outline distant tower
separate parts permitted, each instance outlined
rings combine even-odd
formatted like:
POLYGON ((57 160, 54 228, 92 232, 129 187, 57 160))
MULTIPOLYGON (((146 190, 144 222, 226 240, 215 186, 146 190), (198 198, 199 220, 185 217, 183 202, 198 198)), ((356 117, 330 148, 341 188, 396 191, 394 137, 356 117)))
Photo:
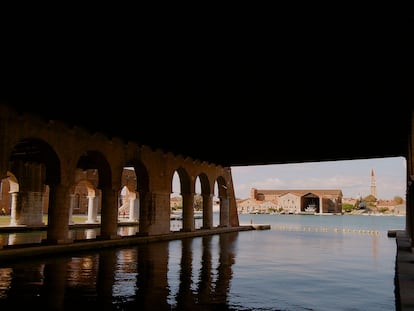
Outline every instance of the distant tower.
POLYGON ((376 183, 374 171, 372 168, 371 175, 371 195, 375 197, 376 198, 377 198, 376 185, 376 183))

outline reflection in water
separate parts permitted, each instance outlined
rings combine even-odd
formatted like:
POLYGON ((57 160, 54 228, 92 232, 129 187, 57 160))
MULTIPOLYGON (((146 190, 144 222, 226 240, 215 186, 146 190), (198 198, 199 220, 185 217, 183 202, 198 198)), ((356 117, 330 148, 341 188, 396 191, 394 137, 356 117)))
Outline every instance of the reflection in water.
POLYGON ((29 243, 27 244, 34 243, 40 243, 46 236, 46 232, 42 231, 38 231, 40 232, 33 232, 9 233, 7 234, 8 238, 6 242, 5 240, 5 245, 11 245, 22 244, 29 243))
POLYGON ((180 265, 179 281, 179 288, 178 293, 176 298, 178 310, 193 310, 196 303, 195 298, 192 293, 192 287, 191 289, 193 271, 192 273, 193 266, 192 263, 192 245, 193 239, 182 239, 182 253, 180 265))
POLYGON ((404 227, 405 219, 398 217, 377 217, 355 216, 322 217, 305 215, 285 216, 257 215, 239 215, 241 223, 270 223, 272 230, 256 230, 227 234, 198 237, 101 250, 90 250, 68 255, 60 255, 48 258, 28 258, 11 263, 0 261, 0 311, 23 307, 62 310, 90 310, 99 307, 105 310, 143 310, 147 309, 176 310, 182 309, 201 310, 308 310, 331 311, 333 306, 338 310, 390 311, 395 309, 394 275, 396 246, 395 239, 387 237, 387 229, 404 227), (373 231, 379 234, 367 233, 373 231))
POLYGON ((0 275, 1 279, 0 283, 4 284, 4 287, 2 287, 0 297, 3 297, 0 301, 1 309, 5 311, 5 307, 11 307, 15 308, 26 306, 34 306, 41 302, 43 304, 41 293, 44 280, 44 264, 27 263, 27 264, 14 267, 13 266, 11 274, 9 269, 0 269, 0 275), (3 299, 5 303, 3 304, 3 299))
MULTIPOLYGON (((170 230, 173 231, 180 231, 183 227, 183 220, 181 219, 170 220, 170 230)), ((203 220, 200 218, 196 218, 195 217, 194 222, 195 229, 201 229, 203 225, 203 220)))
POLYGON ((145 310, 155 309, 160 310, 171 310, 168 306, 167 301, 169 290, 167 274, 168 270, 168 243, 156 243, 152 244, 146 244, 139 247, 138 266, 137 290, 134 304, 145 310))
POLYGON ((42 303, 42 308, 49 310, 60 310, 62 305, 64 305, 66 297, 65 296, 65 288, 68 270, 67 270, 69 259, 67 258, 59 258, 55 261, 50 262, 44 266, 43 274, 44 280, 43 286, 41 286, 41 292, 40 296, 42 303))
POLYGON ((165 242, 157 242, 139 245, 135 247, 119 249, 115 248, 107 249, 96 252, 80 253, 76 256, 63 256, 45 259, 31 260, 31 263, 21 262, 0 265, 0 309, 21 307, 40 308, 44 310, 79 310, 100 308, 104 310, 145 310, 149 309, 166 310, 185 310, 189 309, 208 310, 218 307, 226 307, 230 283, 232 276, 232 266, 235 261, 234 245, 239 233, 235 232, 216 236, 209 236, 165 242), (201 241, 202 248, 200 263, 195 261, 194 253, 200 253, 197 243, 201 241), (218 257, 213 255, 214 249, 219 251, 218 257), (198 278, 193 277, 198 272, 198 278), (174 275, 171 271, 178 271, 174 275), (181 244, 181 249, 176 247, 181 244))
POLYGON ((100 232, 100 228, 88 228, 84 229, 73 229, 69 231, 69 239, 76 240, 90 239, 94 239, 98 236, 100 232))
POLYGON ((232 275, 232 266, 235 262, 234 243, 235 239, 235 235, 230 234, 221 236, 220 241, 220 253, 218 271, 218 276, 215 288, 215 291, 213 296, 215 300, 214 302, 222 305, 226 305, 227 295, 229 290, 230 282, 232 275))
MULTIPOLYGON (((12 233, 0 233, 0 246, 10 245, 29 244, 41 243, 45 239, 47 238, 47 230, 40 230, 38 231, 31 231, 12 233)), ((95 239, 100 233, 100 228, 99 227, 95 228, 80 228, 70 229, 68 234, 68 238, 72 240, 76 240, 95 239)), ((123 236, 135 236, 139 229, 137 225, 130 225, 126 226, 119 226, 117 231, 118 235, 123 236)))
POLYGON ((137 234, 139 230, 138 226, 122 226, 118 228, 118 235, 123 236, 133 236, 137 234))
POLYGON ((212 259, 213 257, 211 252, 212 246, 212 242, 213 236, 207 236, 202 238, 202 248, 201 265, 199 275, 199 280, 197 285, 199 290, 198 291, 198 300, 202 305, 207 304, 210 302, 213 296, 213 286, 212 259))

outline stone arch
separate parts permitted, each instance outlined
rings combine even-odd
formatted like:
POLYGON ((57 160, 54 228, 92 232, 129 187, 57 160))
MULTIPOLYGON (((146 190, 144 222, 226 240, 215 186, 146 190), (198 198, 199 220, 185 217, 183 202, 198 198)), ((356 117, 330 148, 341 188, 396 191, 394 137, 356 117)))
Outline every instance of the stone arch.
POLYGON ((137 192, 137 177, 135 172, 135 168, 131 166, 125 166, 122 171, 121 182, 121 186, 119 190, 118 203, 118 215, 119 221, 137 221, 139 216, 138 211, 138 202, 139 196, 137 192))
POLYGON ((15 219, 8 224, 15 223, 16 214, 11 214, 16 212, 16 208, 15 206, 19 190, 19 184, 17 179, 15 175, 9 171, 8 171, 6 175, 1 179, 1 198, 0 200, 2 211, 3 212, 12 216, 11 219, 15 219))
POLYGON ((138 208, 139 196, 137 192, 135 187, 133 188, 127 185, 121 184, 121 188, 119 192, 118 203, 118 217, 119 221, 138 221, 139 214, 138 213, 138 208))
POLYGON ((117 198, 117 191, 113 189, 112 180, 112 172, 111 167, 105 156, 100 151, 94 150, 88 150, 81 155, 77 163, 77 167, 85 171, 90 170, 96 170, 98 175, 97 188, 101 193, 101 238, 108 239, 117 236, 117 223, 118 219, 117 198))
POLYGON ((174 173, 177 172, 180 182, 180 194, 182 198, 182 231, 195 231, 194 210, 194 202, 195 180, 192 181, 190 176, 185 168, 180 166, 172 172, 170 179, 171 192, 172 190, 172 185, 174 173))
POLYGON ((201 185, 202 207, 203 219, 203 223, 202 228, 205 229, 211 229, 213 226, 213 191, 208 176, 204 173, 200 173, 198 176, 201 185))
POLYGON ((179 177, 180 181, 180 186, 181 194, 184 194, 193 193, 195 187, 191 183, 190 177, 188 173, 183 167, 179 167, 176 171, 179 177))
MULTIPOLYGON (((3 178, 7 178, 6 171, 12 172, 16 182, 12 186, 19 193, 29 188, 32 192, 29 199, 39 205, 38 209, 41 216, 40 200, 47 208, 42 211, 48 215, 46 244, 67 243, 72 242, 68 235, 69 227, 70 201, 71 189, 76 183, 76 170, 97 171, 97 184, 93 183, 95 195, 100 195, 101 217, 101 239, 117 238, 118 220, 118 194, 121 188, 123 164, 127 163, 133 165, 137 175, 137 183, 136 193, 140 199, 139 228, 145 234, 165 234, 170 232, 169 221, 170 215, 168 185, 172 179, 172 170, 176 169, 180 179, 180 185, 187 212, 191 217, 186 217, 185 230, 194 230, 192 225, 194 218, 193 208, 196 177, 200 174, 205 195, 215 193, 211 188, 217 176, 221 175, 227 180, 231 198, 234 199, 230 169, 162 150, 130 142, 126 142, 116 137, 109 137, 99 132, 92 132, 76 126, 70 126, 58 120, 45 121, 33 116, 26 115, 18 116, 12 110, 0 105, 2 126, 8 130, 2 132, 2 160, 0 164, 3 178), (43 197, 36 197, 37 193, 44 193, 43 197), (167 179, 171 173, 171 179, 167 179)), ((221 197, 226 197, 225 192, 221 197)))
POLYGON ((11 192, 11 225, 43 225, 43 214, 45 210, 49 218, 50 213, 49 208, 49 196, 50 190, 60 183, 61 178, 60 165, 60 161, 55 151, 48 143, 41 139, 37 138, 25 138, 18 141, 13 147, 10 153, 9 162, 10 173, 14 177, 13 181, 18 183, 18 187, 12 184, 14 189, 11 192))
POLYGON ((19 183, 16 176, 11 172, 9 170, 7 173, 7 179, 10 185, 9 187, 9 191, 12 192, 19 192, 19 183))
POLYGON ((216 180, 217 184, 219 203, 220 207, 219 208, 219 226, 222 227, 228 227, 229 225, 230 206, 228 190, 227 182, 223 176, 218 176, 216 180))
POLYGON ((170 215, 170 230, 173 231, 181 230, 182 226, 182 202, 181 181, 178 173, 175 168, 172 172, 170 179, 171 180, 170 185, 169 194, 170 192, 170 200, 169 205, 170 215), (181 187, 179 188, 177 192, 177 186, 181 187))
POLYGON ((72 218, 73 214, 77 213, 80 214, 87 214, 87 218, 86 223, 98 223, 98 215, 101 207, 100 204, 101 200, 100 197, 100 193, 96 186, 93 182, 93 180, 86 178, 92 174, 95 175, 95 170, 89 170, 90 172, 86 171, 78 172, 78 174, 82 173, 84 175, 82 179, 77 179, 74 185, 71 187, 69 195, 70 199, 69 208, 69 224, 73 224, 72 218))
POLYGON ((1 177, 0 182, 0 202, 1 214, 6 214, 6 215, 10 214, 11 208, 11 202, 12 192, 17 193, 18 193, 19 189, 18 181, 12 173, 8 171, 5 175, 1 177))
POLYGON ((138 230, 139 234, 148 234, 152 222, 155 217, 154 212, 152 206, 152 197, 150 192, 149 185, 150 180, 148 171, 145 165, 141 161, 137 160, 133 160, 127 163, 126 167, 132 167, 135 173, 136 182, 134 184, 136 189, 131 189, 134 187, 128 187, 129 191, 130 191, 135 193, 135 199, 131 198, 132 202, 129 203, 130 212, 129 219, 131 221, 135 221, 139 220, 139 228, 138 230))
POLYGON ((315 213, 320 213, 321 209, 320 203, 320 199, 318 195, 314 193, 310 192, 305 194, 304 194, 301 199, 301 200, 300 212, 311 211, 315 213))
POLYGON ((200 180, 201 186, 201 193, 204 194, 212 194, 212 191, 209 179, 207 175, 208 174, 202 173, 201 172, 198 176, 200 180))
POLYGON ((227 183, 223 176, 219 176, 216 180, 216 181, 218 185, 217 190, 218 188, 218 192, 217 196, 220 198, 227 198, 228 196, 228 192, 227 183))
POLYGON ((77 168, 80 168, 85 171, 89 169, 97 169, 99 178, 97 187, 101 189, 106 189, 104 188, 112 187, 112 173, 111 168, 107 160, 103 154, 100 151, 93 150, 87 151, 83 153, 79 159, 77 164, 77 168))
POLYGON ((143 234, 148 232, 151 221, 152 213, 152 201, 151 194, 149 188, 149 176, 148 171, 146 167, 140 160, 134 160, 130 162, 127 165, 133 168, 135 177, 135 182, 131 185, 128 186, 128 190, 136 196, 134 197, 131 193, 130 197, 129 208, 129 212, 128 219, 131 221, 139 221, 139 227, 138 231, 143 234))
POLYGON ((18 162, 25 162, 42 163, 45 167, 45 173, 44 180, 46 184, 51 185, 55 185, 59 183, 61 178, 60 171, 60 161, 56 153, 53 149, 48 143, 41 139, 37 138, 26 138, 19 141, 13 148, 10 155, 10 162, 11 172, 15 168, 18 162))

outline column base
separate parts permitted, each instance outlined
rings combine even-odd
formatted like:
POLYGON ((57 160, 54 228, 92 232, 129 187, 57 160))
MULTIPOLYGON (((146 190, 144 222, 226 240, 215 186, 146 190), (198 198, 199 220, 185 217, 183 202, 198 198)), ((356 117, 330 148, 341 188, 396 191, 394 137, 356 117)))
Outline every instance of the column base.
POLYGON ((42 240, 41 241, 41 245, 56 245, 67 244, 71 244, 75 241, 72 239, 63 239, 57 240, 59 239, 44 239, 42 240))
POLYGON ((142 236, 143 237, 149 236, 149 233, 147 232, 137 232, 135 235, 135 236, 140 237, 142 236))
POLYGON ((118 239, 122 238, 118 235, 100 235, 95 238, 98 240, 112 240, 118 239))
POLYGON ((179 232, 193 232, 196 230, 194 229, 183 228, 179 230, 181 231, 179 232))

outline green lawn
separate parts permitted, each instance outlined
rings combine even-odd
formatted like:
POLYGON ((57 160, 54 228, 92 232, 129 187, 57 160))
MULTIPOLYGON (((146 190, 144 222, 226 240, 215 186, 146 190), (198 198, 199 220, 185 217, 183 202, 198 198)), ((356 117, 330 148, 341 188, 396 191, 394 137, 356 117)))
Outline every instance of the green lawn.
POLYGON ((9 225, 10 221, 10 216, 6 215, 7 216, 0 216, 0 226, 5 226, 9 225))

